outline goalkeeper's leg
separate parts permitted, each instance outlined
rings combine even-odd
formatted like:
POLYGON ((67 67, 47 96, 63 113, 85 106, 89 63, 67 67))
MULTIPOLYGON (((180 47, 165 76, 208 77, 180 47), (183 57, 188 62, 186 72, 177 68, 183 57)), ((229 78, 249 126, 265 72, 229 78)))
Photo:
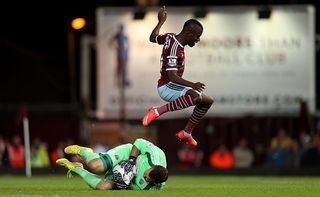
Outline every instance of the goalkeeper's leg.
POLYGON ((96 152, 95 154, 91 148, 89 148, 76 145, 68 145, 64 150, 65 153, 68 154, 74 154, 79 156, 85 159, 87 163, 88 163, 94 159, 99 158, 99 156, 96 152))
POLYGON ((95 173, 104 173, 103 163, 102 162, 99 154, 92 152, 94 151, 90 148, 80 146, 76 145, 69 145, 71 146, 67 146, 64 150, 65 153, 70 154, 75 154, 85 159, 86 162, 88 167, 90 170, 91 171, 95 173))
POLYGON ((80 165, 76 162, 71 162, 68 160, 64 158, 63 158, 56 160, 56 163, 62 166, 66 167, 66 168, 82 177, 83 179, 91 188, 99 190, 109 190, 113 189, 113 182, 111 181, 107 181, 98 176, 97 175, 87 171, 80 165))
POLYGON ((92 188, 98 190, 112 190, 114 186, 113 182, 108 180, 105 180, 97 175, 90 172, 82 168, 76 168, 73 170, 72 171, 76 173, 83 178, 84 181, 92 188))

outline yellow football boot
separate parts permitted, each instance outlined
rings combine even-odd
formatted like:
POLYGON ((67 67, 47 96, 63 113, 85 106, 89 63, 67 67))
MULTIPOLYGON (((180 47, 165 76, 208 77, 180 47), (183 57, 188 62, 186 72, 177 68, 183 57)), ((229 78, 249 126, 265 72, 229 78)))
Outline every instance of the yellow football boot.
POLYGON ((63 166, 70 170, 72 170, 77 167, 79 167, 83 168, 83 164, 79 162, 71 162, 67 159, 65 158, 61 158, 56 160, 56 164, 61 165, 59 166, 63 166))
POLYGON ((68 146, 64 149, 64 151, 67 155, 68 154, 80 155, 80 151, 83 149, 87 149, 88 151, 92 152, 94 151, 90 148, 80 146, 76 145, 70 145, 68 146))

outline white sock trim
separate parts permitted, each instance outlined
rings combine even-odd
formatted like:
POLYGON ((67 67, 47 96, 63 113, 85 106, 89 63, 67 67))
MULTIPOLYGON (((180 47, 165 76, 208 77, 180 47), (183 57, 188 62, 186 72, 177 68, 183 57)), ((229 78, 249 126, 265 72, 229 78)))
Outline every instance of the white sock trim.
POLYGON ((184 132, 184 136, 187 137, 191 136, 191 134, 186 132, 185 130, 184 132))
POLYGON ((155 112, 157 115, 158 116, 159 116, 159 112, 158 112, 157 108, 154 108, 155 112))

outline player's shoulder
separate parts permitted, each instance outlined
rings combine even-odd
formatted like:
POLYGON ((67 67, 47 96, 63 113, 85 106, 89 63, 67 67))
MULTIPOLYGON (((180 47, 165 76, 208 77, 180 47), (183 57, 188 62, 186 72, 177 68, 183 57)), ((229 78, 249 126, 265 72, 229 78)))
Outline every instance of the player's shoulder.
POLYGON ((146 139, 141 138, 137 138, 134 143, 135 144, 139 144, 145 146, 145 148, 147 148, 152 145, 154 144, 146 139))
POLYGON ((176 34, 174 33, 167 33, 166 35, 170 38, 174 38, 176 34))
POLYGON ((177 35, 174 33, 165 33, 168 35, 173 36, 177 35))
POLYGON ((173 33, 165 33, 158 36, 166 37, 168 40, 168 38, 172 38, 177 34, 173 33))

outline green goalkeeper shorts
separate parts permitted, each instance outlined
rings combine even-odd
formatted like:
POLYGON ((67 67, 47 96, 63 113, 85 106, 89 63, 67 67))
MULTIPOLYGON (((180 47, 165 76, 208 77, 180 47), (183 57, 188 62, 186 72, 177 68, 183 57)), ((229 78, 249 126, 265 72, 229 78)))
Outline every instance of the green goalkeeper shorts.
POLYGON ((111 173, 112 175, 112 171, 113 167, 117 165, 121 161, 129 159, 129 158, 133 145, 129 143, 127 144, 120 145, 104 153, 99 153, 99 154, 104 166, 104 171, 106 174, 106 175, 111 173))

